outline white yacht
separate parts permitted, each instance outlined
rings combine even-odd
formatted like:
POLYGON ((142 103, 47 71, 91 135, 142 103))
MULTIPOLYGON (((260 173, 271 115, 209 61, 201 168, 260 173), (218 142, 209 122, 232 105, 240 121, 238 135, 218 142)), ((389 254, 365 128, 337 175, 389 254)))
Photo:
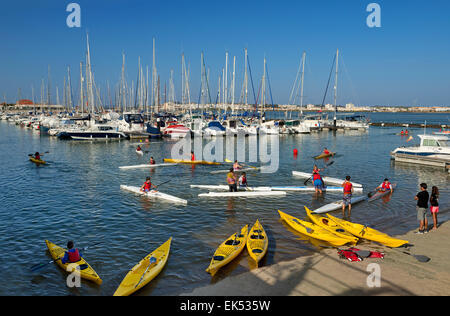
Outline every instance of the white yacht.
POLYGON ((391 152, 391 155, 394 159, 397 154, 399 154, 418 157, 421 158, 435 158, 450 162, 450 146, 449 137, 442 135, 417 135, 420 139, 420 146, 400 147, 391 152))

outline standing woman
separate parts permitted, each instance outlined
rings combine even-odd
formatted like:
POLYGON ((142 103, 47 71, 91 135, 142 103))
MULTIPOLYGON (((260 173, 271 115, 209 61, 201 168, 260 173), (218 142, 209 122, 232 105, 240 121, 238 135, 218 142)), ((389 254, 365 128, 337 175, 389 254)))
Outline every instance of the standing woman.
POLYGON ((229 192, 237 192, 237 181, 235 173, 233 168, 230 168, 230 170, 228 174, 227 175, 227 182, 229 186, 229 192))
POLYGON ((437 214, 439 211, 439 205, 438 201, 439 197, 439 191, 437 187, 435 186, 432 187, 432 192, 430 198, 430 202, 431 206, 430 209, 434 224, 432 230, 436 230, 438 226, 437 215, 437 214))

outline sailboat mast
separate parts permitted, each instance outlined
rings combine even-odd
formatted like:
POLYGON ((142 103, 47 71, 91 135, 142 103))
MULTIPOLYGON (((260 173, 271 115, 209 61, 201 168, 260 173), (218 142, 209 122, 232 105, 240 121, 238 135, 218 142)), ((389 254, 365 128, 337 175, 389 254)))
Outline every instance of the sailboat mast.
POLYGON ((334 105, 335 109, 334 120, 334 128, 336 128, 336 123, 337 117, 336 119, 337 111, 337 91, 338 77, 339 53, 339 49, 337 49, 336 56, 336 67, 335 76, 334 95, 334 105))
POLYGON ((302 115, 303 113, 303 96, 304 78, 304 70, 305 64, 306 52, 303 52, 302 61, 302 67, 301 84, 301 88, 300 105, 300 109, 302 115))

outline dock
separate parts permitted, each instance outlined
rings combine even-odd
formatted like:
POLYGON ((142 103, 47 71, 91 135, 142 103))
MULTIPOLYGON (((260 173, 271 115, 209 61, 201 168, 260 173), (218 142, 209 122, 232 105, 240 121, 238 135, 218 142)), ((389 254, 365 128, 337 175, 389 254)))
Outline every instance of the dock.
POLYGON ((400 162, 416 164, 424 165, 442 168, 449 172, 450 172, 450 160, 446 159, 438 158, 433 158, 416 155, 412 155, 396 153, 391 153, 391 158, 396 162, 400 162))

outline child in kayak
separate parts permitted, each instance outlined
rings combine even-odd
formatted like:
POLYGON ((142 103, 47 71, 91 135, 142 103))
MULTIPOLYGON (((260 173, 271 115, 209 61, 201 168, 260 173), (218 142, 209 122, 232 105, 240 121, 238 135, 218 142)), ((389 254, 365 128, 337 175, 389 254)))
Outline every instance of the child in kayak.
POLYGON ((236 170, 234 171, 242 169, 243 167, 239 164, 237 160, 236 159, 233 165, 233 169, 236 170))
POLYGON ((376 189, 377 190, 380 192, 385 192, 389 190, 392 192, 393 192, 393 188, 392 185, 386 177, 384 180, 376 189))
POLYGON ((236 176, 233 168, 230 168, 230 170, 228 174, 227 175, 227 183, 229 186, 229 191, 232 192, 237 192, 237 185, 236 176))
POLYGON ((244 187, 247 188, 248 186, 246 175, 246 174, 244 171, 241 176, 239 178, 239 185, 240 187, 244 187))
POLYGON ((351 214, 351 201, 352 195, 354 191, 352 183, 350 181, 351 177, 350 176, 346 176, 346 178, 343 184, 342 183, 343 191, 343 198, 342 209, 343 217, 345 217, 345 209, 347 205, 348 207, 348 215, 350 218, 351 214))
POLYGON ((317 165, 314 165, 312 173, 313 182, 315 189, 316 194, 318 193, 322 194, 323 193, 322 191, 324 187, 324 183, 322 178, 319 172, 323 170, 318 168, 317 165))
POLYGON ((33 158, 37 160, 41 160, 41 156, 39 152, 37 152, 35 153, 33 158))
POLYGON ((148 162, 152 165, 156 164, 156 162, 153 157, 150 157, 150 162, 148 162))
POLYGON ((330 153, 330 151, 326 148, 324 148, 323 154, 329 155, 330 153))
POLYGON ((74 248, 74 243, 73 241, 69 241, 67 244, 68 251, 65 252, 64 256, 61 260, 62 263, 64 264, 69 263, 73 263, 77 262, 81 260, 82 256, 81 252, 76 248, 74 248))
POLYGON ((158 188, 151 183, 151 178, 149 177, 147 177, 145 183, 141 186, 140 191, 143 192, 148 192, 154 189, 158 188))
POLYGON ((414 199, 417 200, 417 208, 416 206, 417 214, 417 219, 419 220, 420 224, 418 234, 422 234, 427 232, 428 226, 427 213, 429 197, 429 193, 427 191, 427 184, 425 183, 421 183, 420 185, 420 189, 421 191, 416 195, 414 199))
POLYGON ((432 192, 430 198, 430 210, 432 215, 433 221, 433 226, 432 230, 436 230, 438 226, 437 215, 437 214, 439 211, 439 205, 438 201, 439 197, 439 191, 437 187, 435 186, 432 187, 432 192))

